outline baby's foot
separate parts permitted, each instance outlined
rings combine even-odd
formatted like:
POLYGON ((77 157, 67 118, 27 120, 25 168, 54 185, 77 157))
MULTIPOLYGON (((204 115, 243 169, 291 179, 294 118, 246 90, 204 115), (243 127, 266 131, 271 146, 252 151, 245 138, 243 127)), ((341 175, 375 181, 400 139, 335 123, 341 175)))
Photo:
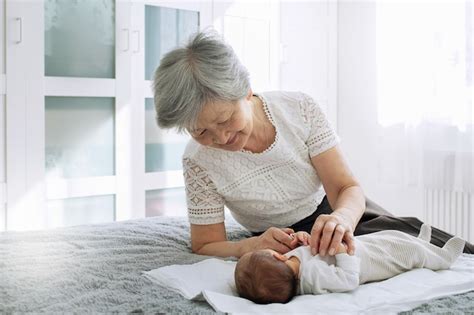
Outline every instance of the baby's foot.
POLYGON ((418 238, 419 238, 425 241, 430 242, 431 238, 431 226, 428 224, 424 223, 421 227, 420 230, 420 234, 419 232, 418 238))
POLYGON ((446 242, 446 243, 443 247, 450 255, 452 259, 453 262, 461 255, 464 249, 465 243, 465 241, 459 237, 455 236, 454 236, 446 242))

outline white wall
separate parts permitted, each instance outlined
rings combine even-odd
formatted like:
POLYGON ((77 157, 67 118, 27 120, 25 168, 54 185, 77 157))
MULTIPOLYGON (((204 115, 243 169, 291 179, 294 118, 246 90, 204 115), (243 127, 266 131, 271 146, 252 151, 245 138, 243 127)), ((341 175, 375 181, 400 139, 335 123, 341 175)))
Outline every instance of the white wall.
POLYGON ((338 112, 338 132, 342 140, 341 145, 345 153, 351 168, 363 186, 367 194, 373 194, 373 187, 369 184, 375 181, 375 172, 369 171, 375 160, 368 153, 373 151, 375 144, 373 130, 376 126, 376 92, 375 88, 376 80, 375 75, 376 71, 375 58, 375 4, 369 2, 359 3, 339 2, 338 7, 338 112))
POLYGON ((337 4, 333 1, 281 1, 280 6, 280 29, 281 43, 280 90, 301 91, 312 96, 326 112, 331 122, 336 127, 337 111, 336 88, 337 43, 336 39, 337 29, 337 4))
POLYGON ((280 72, 281 74, 281 88, 285 90, 302 91, 310 95, 326 107, 328 95, 327 87, 328 57, 327 44, 328 30, 326 26, 327 17, 326 12, 327 2, 282 2, 280 15, 282 51, 283 53, 280 72))
MULTIPOLYGON (((342 141, 341 146, 346 155, 349 165, 365 191, 366 195, 394 214, 408 216, 421 216, 422 204, 413 204, 415 199, 400 182, 400 170, 396 159, 404 152, 392 152, 387 155, 386 159, 394 158, 391 169, 380 164, 380 153, 383 142, 383 133, 377 121, 377 92, 376 69, 376 6, 374 1, 354 2, 340 1, 338 7, 338 131, 342 141)), ((384 144, 391 145, 395 148, 397 143, 384 144)))
POLYGON ((326 112, 331 122, 336 126, 337 105, 336 101, 337 49, 337 3, 331 0, 311 1, 277 1, 261 0, 251 1, 221 0, 213 2, 213 13, 214 27, 222 33, 226 39, 233 47, 242 62, 250 70, 252 87, 256 91, 275 90, 302 91, 312 96, 326 112))
POLYGON ((219 31, 233 48, 240 60, 250 72, 250 78, 252 89, 256 92, 278 89, 279 81, 278 73, 279 53, 279 5, 278 1, 264 0, 252 1, 220 0, 218 1, 213 1, 213 24, 215 29, 219 31))
POLYGON ((397 146, 403 147, 402 138, 397 136, 397 129, 384 130, 377 122, 376 44, 376 6, 374 1, 355 2, 341 1, 338 6, 338 132, 342 140, 341 145, 352 170, 360 182, 367 196, 380 204, 386 209, 395 214, 403 216, 422 216, 422 202, 420 192, 407 184, 410 174, 403 174, 405 160, 403 155, 408 152, 397 150, 397 146), (388 142, 387 138, 398 140, 388 142))

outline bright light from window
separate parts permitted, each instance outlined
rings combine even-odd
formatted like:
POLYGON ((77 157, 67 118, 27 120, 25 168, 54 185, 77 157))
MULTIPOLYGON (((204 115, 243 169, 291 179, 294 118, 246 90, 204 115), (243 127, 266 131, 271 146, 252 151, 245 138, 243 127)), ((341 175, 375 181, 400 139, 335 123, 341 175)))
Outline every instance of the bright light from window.
POLYGON ((465 2, 440 2, 383 2, 377 3, 377 48, 377 78, 378 120, 381 125, 386 126, 397 124, 418 125, 423 122, 457 126, 461 130, 473 122, 472 102, 473 96, 472 72, 473 48, 473 19, 472 8, 465 2))

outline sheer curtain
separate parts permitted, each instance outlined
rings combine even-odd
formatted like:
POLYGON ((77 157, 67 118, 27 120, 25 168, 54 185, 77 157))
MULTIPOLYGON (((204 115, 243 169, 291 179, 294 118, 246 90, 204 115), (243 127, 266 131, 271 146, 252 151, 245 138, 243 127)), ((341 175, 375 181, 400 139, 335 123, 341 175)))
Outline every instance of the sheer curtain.
POLYGON ((377 116, 384 148, 379 160, 393 159, 392 175, 403 178, 404 184, 413 192, 414 204, 423 208, 422 219, 473 241, 474 232, 470 231, 474 225, 474 176, 473 101, 474 11, 472 1, 439 2, 378 2, 376 10, 377 116))

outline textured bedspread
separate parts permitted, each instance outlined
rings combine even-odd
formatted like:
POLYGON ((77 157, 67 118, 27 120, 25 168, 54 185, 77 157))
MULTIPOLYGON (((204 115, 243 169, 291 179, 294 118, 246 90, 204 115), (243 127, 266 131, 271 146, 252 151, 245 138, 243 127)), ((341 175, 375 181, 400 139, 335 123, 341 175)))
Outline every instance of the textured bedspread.
MULTIPOLYGON (((210 257, 191 254, 189 246, 189 228, 186 218, 157 217, 145 219, 99 225, 74 227, 34 232, 10 232, 0 233, 0 313, 17 312, 36 312, 55 313, 69 311, 81 312, 187 313, 200 313, 213 312, 212 308, 205 302, 188 301, 175 293, 152 283, 141 274, 141 271, 155 269, 164 265, 193 263, 210 257)), ((413 311, 426 313, 439 312, 462 312, 474 310, 474 292, 442 299, 430 304, 423 305, 413 311)), ((227 222, 228 237, 234 240, 249 235, 234 222, 227 222)))

